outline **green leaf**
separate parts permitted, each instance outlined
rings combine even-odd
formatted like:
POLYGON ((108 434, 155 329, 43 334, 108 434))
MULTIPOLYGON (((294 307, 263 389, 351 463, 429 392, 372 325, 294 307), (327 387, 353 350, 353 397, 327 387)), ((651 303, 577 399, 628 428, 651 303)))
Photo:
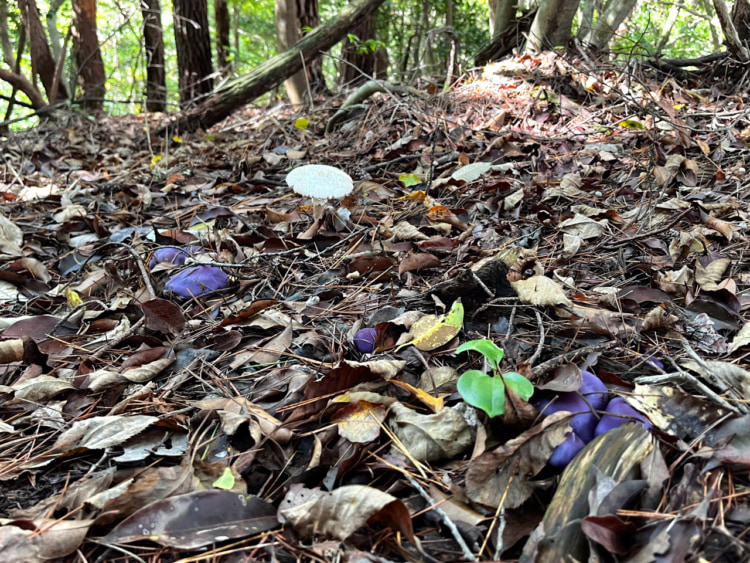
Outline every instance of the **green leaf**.
POLYGON ((515 392, 519 397, 527 402, 534 392, 534 386, 529 380, 522 375, 516 372, 508 372, 501 375, 507 387, 515 392))
POLYGON ((423 182, 417 175, 413 174, 403 174, 399 176, 399 181, 402 182, 405 187, 408 187, 420 184, 423 182))
POLYGON ((619 125, 622 127, 630 129, 643 130, 645 129, 645 126, 641 123, 638 120, 627 119, 620 122, 619 125))
POLYGON ((480 353, 488 359, 492 367, 493 371, 497 370, 504 355, 504 351, 497 346, 493 341, 486 339, 475 340, 467 341, 456 349, 456 354, 459 354, 468 350, 473 350, 480 353))
POLYGON ((502 378, 495 378, 477 370, 469 370, 461 375, 457 383, 457 388, 464 401, 469 404, 484 411, 491 417, 498 416, 504 414, 505 400, 505 387, 502 378))
POLYGON ((211 484, 216 488, 226 490, 230 490, 234 487, 235 483, 235 478, 230 468, 226 467, 223 472, 221 476, 215 481, 211 484))

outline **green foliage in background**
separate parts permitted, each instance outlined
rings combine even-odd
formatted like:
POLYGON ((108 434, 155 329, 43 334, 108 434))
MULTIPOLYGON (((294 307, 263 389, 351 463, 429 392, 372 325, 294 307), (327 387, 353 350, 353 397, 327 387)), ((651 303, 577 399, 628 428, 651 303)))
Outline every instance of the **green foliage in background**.
MULTIPOLYGON (((393 80, 410 82, 417 78, 426 78, 439 84, 444 78, 450 46, 444 33, 428 40, 427 32, 446 25, 446 0, 387 0, 375 15, 376 38, 362 37, 354 41, 364 50, 371 50, 382 44, 387 48, 390 75, 393 80)), ((145 54, 142 44, 142 15, 138 2, 122 2, 118 0, 98 0, 98 35, 108 80, 106 110, 114 114, 136 113, 142 111, 145 76, 145 54)), ((274 0, 228 0, 232 25, 230 36, 230 55, 234 74, 242 74, 276 54, 274 0)), ((659 54, 664 57, 695 57, 722 49, 723 37, 710 2, 703 0, 680 6, 679 16, 659 54)), ((656 55, 672 3, 641 0, 634 13, 619 29, 612 48, 623 57, 656 55)), ((474 53, 489 39, 488 7, 486 0, 453 0, 453 25, 460 39, 459 73, 471 67, 474 53)), ((177 64, 174 43, 171 0, 161 0, 169 110, 177 110, 177 64)), ((348 0, 319 0, 321 22, 334 17, 348 4, 348 0)), ((334 89, 340 45, 323 58, 323 67, 330 87, 334 89)), ((15 49, 20 26, 20 15, 13 0, 9 0, 7 28, 15 49)), ((70 0, 66 0, 58 12, 57 29, 63 39, 67 33, 72 19, 70 0)), ((76 84, 72 62, 72 45, 68 45, 68 56, 65 70, 66 86, 76 84)), ((20 67, 25 77, 32 77, 27 47, 20 67)), ((37 0, 43 24, 49 9, 49 0, 37 0)), ((0 95, 11 96, 10 85, 0 81, 0 95)), ((213 28, 213 2, 209 2, 209 22, 213 28)), ((15 93, 18 99, 25 102, 21 94, 15 93)), ((5 104, 0 104, 0 112, 4 112, 5 104)))

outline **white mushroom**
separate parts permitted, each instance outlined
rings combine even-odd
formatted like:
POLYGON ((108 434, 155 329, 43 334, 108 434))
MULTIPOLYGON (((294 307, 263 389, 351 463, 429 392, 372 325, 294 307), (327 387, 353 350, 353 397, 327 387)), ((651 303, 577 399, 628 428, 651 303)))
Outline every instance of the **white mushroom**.
POLYGON ((314 215, 316 219, 320 217, 325 201, 331 199, 339 200, 353 191, 353 180, 348 174, 334 167, 323 165, 306 165, 296 168, 287 174, 286 181, 295 193, 311 198, 314 206, 314 215))

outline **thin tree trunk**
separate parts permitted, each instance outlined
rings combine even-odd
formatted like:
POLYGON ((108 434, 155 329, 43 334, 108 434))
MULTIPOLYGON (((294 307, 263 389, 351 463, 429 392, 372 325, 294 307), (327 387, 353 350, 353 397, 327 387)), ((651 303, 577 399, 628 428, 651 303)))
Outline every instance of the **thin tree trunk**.
POLYGON ((45 89, 50 103, 60 99, 68 99, 68 94, 62 83, 54 93, 55 71, 56 65, 51 53, 35 0, 19 0, 19 7, 21 11, 29 42, 33 72, 39 77, 45 89))
POLYGON ((60 52, 62 48, 62 39, 57 28, 57 15, 60 9, 66 0, 52 0, 50 3, 49 9, 46 16, 47 30, 49 36, 51 49, 55 60, 59 59, 60 52))
MULTIPOLYGON (((297 13, 299 26, 304 35, 306 29, 314 30, 320 25, 318 0, 296 0, 297 13)), ((321 56, 315 56, 305 62, 309 87, 313 93, 317 93, 330 94, 330 90, 328 89, 323 71, 321 56)))
POLYGON ((591 33, 591 38, 590 43, 594 48, 602 50, 606 48, 612 38, 620 25, 631 12, 636 4, 637 0, 609 0, 604 10, 597 20, 591 33))
POLYGON ((161 20, 161 9, 159 0, 141 0, 141 8, 143 20, 143 32, 146 55, 146 69, 147 73, 146 84, 146 109, 151 112, 162 112, 166 111, 167 90, 166 85, 166 75, 164 63, 164 53, 163 30, 161 20))
POLYGON ((175 42, 178 62, 180 104, 181 108, 185 108, 213 91, 213 72, 211 56, 211 47, 208 20, 207 0, 173 0, 175 42))
POLYGON ((535 19, 532 23, 525 49, 526 52, 535 53, 547 48, 553 48, 567 45, 571 37, 571 26, 580 0, 541 0, 535 19))
POLYGON ((709 27, 712 39, 713 51, 718 52, 721 47, 721 39, 718 34, 716 28, 711 21, 712 19, 713 10, 709 0, 700 0, 701 5, 704 11, 707 15, 709 19, 709 27))
POLYGON ((681 7, 679 3, 675 2, 671 6, 666 20, 662 28, 661 36, 656 46, 653 56, 658 57, 668 42, 672 30, 679 14, 681 7))
POLYGON ((355 22, 373 13, 385 0, 355 0, 334 19, 321 26, 302 39, 291 48, 266 61, 245 75, 229 81, 201 105, 176 117, 168 126, 160 130, 159 135, 175 129, 182 131, 193 131, 199 128, 207 128, 230 115, 237 109, 250 102, 257 97, 281 84, 289 76, 302 69, 302 60, 300 55, 307 57, 330 48, 344 38, 355 22))
MULTIPOLYGON (((8 67, 14 68, 15 61, 13 53, 13 48, 11 44, 9 33, 7 25, 0 25, 0 43, 2 50, 3 60, 8 67)), ((7 0, 0 0, 0 22, 8 22, 8 9, 7 0)))
POLYGON ((498 0, 488 0, 489 20, 489 25, 490 39, 496 37, 494 28, 495 24, 496 12, 498 0))
POLYGON ((579 12, 580 10, 580 23, 577 36, 581 43, 586 44, 590 42, 593 28, 593 20, 594 12, 597 2, 596 0, 582 0, 579 12))
POLYGON ((226 0, 214 0, 214 11, 216 34, 217 67, 223 77, 229 74, 232 66, 230 58, 230 17, 227 2, 226 0))
MULTIPOLYGON (((276 40, 278 53, 286 51, 300 39, 301 34, 298 25, 297 7, 296 0, 276 0, 275 5, 276 40)), ((284 83, 287 93, 292 104, 310 103, 307 87, 307 82, 304 71, 300 70, 289 77, 284 83)))
POLYGON ((103 105, 106 77, 97 35, 96 18, 96 0, 73 0, 73 23, 76 31, 74 35, 74 50, 79 74, 83 79, 84 101, 83 106, 90 110, 101 110, 103 105))

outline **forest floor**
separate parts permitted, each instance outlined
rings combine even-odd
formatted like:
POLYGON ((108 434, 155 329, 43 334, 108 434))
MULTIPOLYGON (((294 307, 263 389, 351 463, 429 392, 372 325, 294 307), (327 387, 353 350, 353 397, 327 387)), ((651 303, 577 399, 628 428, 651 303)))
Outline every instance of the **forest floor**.
POLYGON ((9 135, 0 164, 0 286, 2 337, 0 344, 0 550, 5 561, 343 561, 350 562, 494 560, 743 561, 750 559, 750 442, 750 323, 744 319, 750 306, 748 100, 714 83, 700 84, 548 54, 495 63, 440 97, 375 94, 328 136, 322 131, 342 99, 319 100, 313 109, 247 107, 210 131, 164 139, 147 134, 160 124, 156 116, 109 117, 62 113, 31 131, 9 135), (310 163, 334 166, 355 178, 353 193, 322 208, 286 185, 287 172, 310 163), (568 399, 580 406, 549 414, 546 403, 568 399), (498 355, 487 339, 504 351, 498 378, 486 377, 498 355), (593 374, 607 389, 580 399, 593 374), (606 418, 626 424, 590 439, 606 418), (535 385, 533 398, 523 397, 520 373, 535 385))

